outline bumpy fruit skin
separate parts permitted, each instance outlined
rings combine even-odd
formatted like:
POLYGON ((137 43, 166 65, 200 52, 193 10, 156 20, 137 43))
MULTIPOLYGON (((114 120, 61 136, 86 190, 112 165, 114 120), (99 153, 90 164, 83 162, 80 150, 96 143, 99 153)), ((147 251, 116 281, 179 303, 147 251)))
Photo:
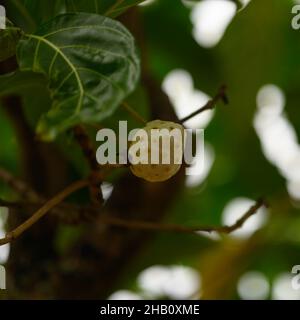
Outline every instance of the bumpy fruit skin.
MULTIPOLYGON (((147 149, 149 160, 148 164, 132 164, 130 168, 132 172, 135 176, 139 177, 151 182, 161 182, 169 179, 176 174, 179 170, 181 166, 181 162, 183 153, 184 129, 181 125, 173 122, 167 121, 155 120, 147 123, 146 127, 143 128, 146 132, 148 136, 148 144, 144 144, 144 148, 147 149), (159 157, 159 164, 151 164, 151 138, 150 134, 152 129, 166 129, 170 131, 174 129, 179 129, 182 143, 182 148, 177 144, 175 142, 175 149, 173 139, 171 139, 170 148, 169 150, 162 150, 162 146, 160 144, 158 149, 159 157), (170 164, 164 164, 161 162, 163 153, 170 153, 170 164), (179 158, 180 163, 177 162, 179 158), (175 161, 175 156, 176 158, 176 164, 175 161)), ((131 158, 130 151, 129 153, 129 159, 131 158)))

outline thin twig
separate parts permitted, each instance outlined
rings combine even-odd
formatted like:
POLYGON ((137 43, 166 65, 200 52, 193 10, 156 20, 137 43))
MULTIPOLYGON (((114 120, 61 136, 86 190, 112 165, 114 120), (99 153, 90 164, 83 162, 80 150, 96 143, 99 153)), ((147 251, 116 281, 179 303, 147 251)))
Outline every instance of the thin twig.
MULTIPOLYGON (((157 232, 168 232, 190 234, 197 235, 197 232, 216 232, 222 234, 228 234, 242 227, 247 220, 256 213, 261 207, 266 206, 267 208, 267 204, 264 199, 259 199, 246 213, 231 226, 198 226, 190 227, 173 224, 160 224, 144 221, 130 220, 130 221, 114 217, 105 216, 103 215, 98 217, 101 224, 130 229, 157 232)), ((8 233, 6 237, 0 240, 0 246, 10 242, 19 236, 30 227, 38 221, 47 213, 57 206, 66 206, 65 209, 69 209, 69 204, 63 203, 62 202, 68 195, 88 185, 88 180, 80 180, 67 188, 43 206, 26 221, 10 233, 8 233)), ((95 215, 87 214, 87 210, 90 213, 99 210, 94 207, 86 208, 80 208, 70 205, 72 211, 79 211, 79 214, 84 217, 84 221, 89 221, 91 216, 95 215)), ((15 206, 15 204, 5 203, 8 207, 15 206)))
MULTIPOLYGON (((0 179, 13 189, 18 195, 21 201, 17 202, 11 202, 1 199, 0 200, 0 206, 3 206, 11 208, 16 207, 20 208, 29 207, 38 207, 43 205, 48 200, 44 196, 38 193, 34 190, 25 182, 19 178, 16 177, 6 170, 0 167, 0 179)), ((52 212, 59 216, 63 216, 65 207, 56 206, 58 207, 53 208, 52 212)))
POLYGON ((199 114, 207 110, 213 109, 216 105, 216 103, 220 100, 222 100, 224 104, 228 104, 228 99, 226 95, 226 86, 224 85, 222 86, 221 86, 218 92, 213 99, 209 100, 204 106, 190 114, 179 121, 182 124, 187 121, 199 114))
POLYGON ((0 180, 4 181, 7 185, 8 185, 17 193, 21 196, 21 197, 33 202, 38 201, 40 198, 38 194, 33 190, 23 181, 19 179, 14 176, 9 172, 6 170, 2 168, 0 168, 0 180))
POLYGON ((128 103, 124 102, 121 105, 131 116, 139 122, 143 124, 143 125, 147 124, 147 121, 132 108, 130 107, 128 103))
POLYGON ((119 0, 115 2, 104 14, 106 16, 108 16, 116 10, 124 1, 125 0, 119 0))
POLYGON ((259 199, 244 215, 231 226, 223 226, 219 227, 211 226, 202 226, 188 227, 179 225, 171 224, 158 224, 150 222, 142 221, 135 221, 131 220, 129 221, 118 218, 113 217, 103 216, 100 219, 101 223, 114 226, 131 229, 139 230, 156 231, 173 232, 177 233, 196 234, 201 231, 210 233, 211 232, 216 232, 226 234, 228 234, 242 227, 247 220, 252 216, 257 213, 258 209, 263 206, 267 206, 265 201, 263 199, 259 199))
POLYGON ((252 216, 257 213, 258 210, 263 206, 267 208, 268 207, 268 203, 262 198, 260 198, 245 214, 232 225, 231 226, 227 226, 221 227, 216 230, 211 230, 214 231, 215 231, 223 233, 230 233, 242 227, 247 220, 252 216))
POLYGON ((47 202, 28 219, 20 225, 15 229, 7 234, 4 238, 0 239, 0 246, 9 243, 13 240, 20 236, 23 232, 27 230, 44 216, 52 209, 62 202, 63 200, 71 194, 89 185, 89 180, 80 180, 70 185, 70 186, 63 190, 63 191, 47 202))

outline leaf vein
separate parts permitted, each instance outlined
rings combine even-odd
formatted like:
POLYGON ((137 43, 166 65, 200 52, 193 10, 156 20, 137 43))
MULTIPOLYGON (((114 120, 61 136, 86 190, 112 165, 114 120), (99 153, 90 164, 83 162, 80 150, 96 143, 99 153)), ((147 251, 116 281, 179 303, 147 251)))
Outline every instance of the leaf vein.
POLYGON ((80 70, 96 74, 97 75, 101 78, 105 80, 113 86, 119 90, 123 92, 124 92, 123 88, 122 88, 115 83, 110 80, 109 78, 102 74, 94 70, 83 67, 77 67, 77 70, 80 70))
POLYGON ((74 71, 78 84, 79 90, 79 97, 78 102, 76 108, 76 112, 79 112, 82 106, 83 96, 84 93, 83 86, 81 79, 75 67, 74 66, 65 54, 57 46, 46 39, 42 37, 35 35, 28 35, 29 38, 37 39, 38 40, 44 42, 59 54, 62 56, 62 57, 73 71, 74 71))
POLYGON ((54 54, 48 70, 49 77, 51 78, 52 70, 54 64, 56 60, 58 53, 56 50, 55 54, 54 54))
POLYGON ((38 69, 37 66, 37 55, 39 51, 40 43, 40 41, 37 41, 37 44, 35 50, 33 62, 33 66, 32 67, 33 71, 37 70, 38 69))
POLYGON ((115 29, 108 27, 99 26, 95 25, 88 25, 84 26, 77 26, 62 28, 44 35, 39 37, 44 38, 48 38, 48 37, 58 33, 76 29, 93 29, 108 30, 117 33, 122 36, 126 39, 128 40, 132 40, 132 38, 131 37, 127 37, 127 34, 115 29))
POLYGON ((74 72, 72 69, 71 72, 64 78, 56 89, 56 91, 59 91, 60 89, 63 85, 71 76, 74 72))

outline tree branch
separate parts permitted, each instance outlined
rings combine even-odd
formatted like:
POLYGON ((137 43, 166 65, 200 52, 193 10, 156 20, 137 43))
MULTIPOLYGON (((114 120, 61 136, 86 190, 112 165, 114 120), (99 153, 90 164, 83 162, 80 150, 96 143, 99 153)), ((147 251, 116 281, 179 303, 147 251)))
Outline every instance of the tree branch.
POLYGON ((226 234, 228 234, 242 227, 247 220, 252 216, 257 213, 258 209, 264 206, 267 206, 266 202, 262 199, 259 199, 246 213, 231 226, 222 226, 218 227, 212 226, 202 226, 188 227, 179 225, 171 224, 158 224, 150 222, 142 221, 135 221, 131 220, 129 221, 114 217, 106 217, 102 216, 100 219, 101 223, 114 226, 131 229, 145 230, 149 231, 170 232, 190 234, 196 234, 201 231, 210 233, 211 232, 216 232, 226 234))
POLYGON ((224 85, 220 87, 218 92, 213 99, 209 100, 204 106, 185 117, 179 121, 182 124, 187 121, 199 114, 207 110, 209 110, 215 108, 216 104, 219 100, 222 100, 224 104, 228 104, 228 99, 226 95, 226 86, 224 85))
POLYGON ((89 185, 89 180, 79 180, 68 187, 60 193, 53 198, 47 202, 27 220, 15 229, 7 234, 5 238, 0 239, 0 246, 9 243, 13 240, 20 236, 23 232, 27 230, 44 216, 52 209, 55 207, 71 194, 89 185))
MULTIPOLYGON (((134 220, 125 220, 120 218, 101 215, 98 220, 102 224, 128 229, 149 231, 154 232, 166 232, 190 234, 197 235, 197 232, 216 232, 222 234, 229 234, 238 229, 243 227, 244 223, 259 210, 263 206, 267 207, 267 203, 263 199, 259 199, 246 213, 231 226, 198 226, 190 227, 174 224, 160 224, 151 222, 134 220)), ((76 212, 78 221, 90 221, 91 217, 95 216, 95 212, 99 210, 94 207, 84 208, 75 206, 75 205, 65 203, 61 203, 67 196, 75 191, 88 185, 88 180, 83 180, 75 183, 67 188, 61 193, 48 202, 20 226, 8 234, 4 239, 0 239, 0 246, 9 242, 21 235, 26 230, 56 206, 61 209, 63 208, 69 211, 76 212)), ((16 206, 17 204, 0 201, 0 204, 4 204, 9 207, 16 206)), ((73 224, 77 221, 69 217, 69 221, 73 224)), ((31 203, 30 205, 35 205, 31 203)))
POLYGON ((40 199, 39 195, 33 190, 23 181, 15 177, 9 172, 6 170, 2 168, 0 168, 0 180, 1 180, 11 187, 15 192, 19 194, 21 198, 24 198, 32 202, 36 202, 40 199))
POLYGON ((147 123, 147 121, 138 113, 133 109, 132 109, 128 103, 124 102, 121 105, 123 108, 125 110, 136 120, 140 123, 144 125, 148 124, 147 123))

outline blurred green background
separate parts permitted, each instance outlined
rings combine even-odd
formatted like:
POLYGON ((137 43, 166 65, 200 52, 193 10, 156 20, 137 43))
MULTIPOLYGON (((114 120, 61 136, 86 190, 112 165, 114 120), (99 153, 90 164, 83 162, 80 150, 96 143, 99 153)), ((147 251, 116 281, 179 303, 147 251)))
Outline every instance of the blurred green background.
MULTIPOLYGON (((183 235, 175 235, 165 234, 157 235, 154 243, 144 254, 144 259, 138 261, 130 271, 130 275, 134 278, 137 273, 150 265, 163 265, 178 264, 191 265, 202 273, 202 285, 210 286, 206 289, 209 298, 246 298, 247 294, 240 296, 237 291, 238 282, 244 273, 257 271, 245 285, 255 298, 259 298, 260 294, 266 298, 291 298, 300 299, 299 293, 290 287, 290 280, 283 286, 293 266, 300 263, 298 230, 300 226, 299 213, 299 202, 288 194, 285 179, 276 166, 267 159, 262 150, 260 140, 255 131, 253 123, 257 107, 256 99, 259 91, 264 85, 273 84, 282 90, 286 99, 284 112, 299 137, 299 121, 300 117, 298 105, 300 94, 298 83, 300 68, 300 61, 298 57, 300 52, 299 31, 292 29, 291 25, 293 1, 269 0, 258 1, 254 0, 233 18, 220 42, 211 48, 204 48, 195 41, 192 34, 193 25, 190 18, 191 10, 178 1, 158 0, 143 8, 143 17, 152 69, 162 82, 168 73, 176 69, 183 69, 192 76, 195 88, 213 96, 220 84, 224 83, 228 86, 229 106, 219 105, 213 119, 205 130, 205 142, 214 148, 215 159, 206 179, 196 187, 186 189, 174 205, 169 215, 171 221, 186 225, 213 224, 221 224, 223 211, 227 204, 237 198, 255 199, 264 195, 270 204, 270 215, 264 228, 248 238, 231 240, 227 238, 217 241, 183 235), (264 281, 268 282, 269 290, 265 290, 266 286, 264 281)), ((300 157, 296 166, 300 169, 300 157)))

